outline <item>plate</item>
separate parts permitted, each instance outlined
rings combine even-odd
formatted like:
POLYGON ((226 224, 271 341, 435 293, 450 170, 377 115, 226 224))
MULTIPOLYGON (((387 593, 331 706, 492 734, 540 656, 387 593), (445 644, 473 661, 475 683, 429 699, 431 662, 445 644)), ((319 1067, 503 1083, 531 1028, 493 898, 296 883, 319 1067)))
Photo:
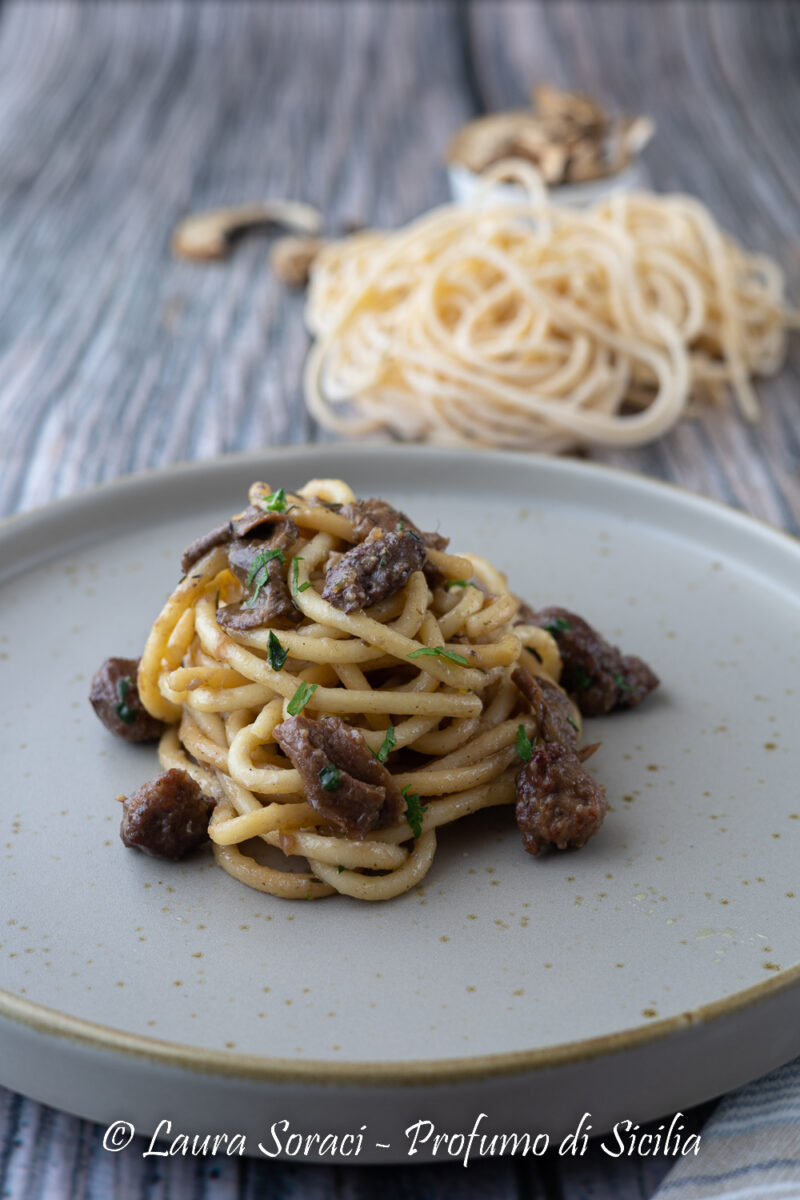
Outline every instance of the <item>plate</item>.
POLYGON ((682 1109, 752 1078, 800 1052, 799 775, 794 733, 800 725, 800 551, 795 541, 732 510, 638 477, 578 462, 513 455, 347 445, 282 450, 131 478, 5 523, 0 532, 0 664, 5 700, 0 732, 3 841, 0 1027, 0 1083, 102 1123, 126 1118, 142 1133, 241 1131, 250 1153, 319 1155, 320 1143, 298 1149, 293 1133, 353 1134, 351 1141, 328 1142, 322 1155, 391 1162, 432 1155, 434 1131, 530 1131, 561 1139, 587 1112, 592 1133, 682 1109), (613 806, 600 833, 581 852, 528 857, 509 809, 484 812, 440 834, 438 854, 422 888, 381 906, 340 898, 306 904, 281 901, 248 890, 214 866, 209 855, 175 866, 124 850, 119 840, 117 796, 157 773, 154 749, 118 743, 97 722, 86 700, 91 675, 103 657, 138 655, 154 616, 177 579, 181 547, 242 506, 251 479, 289 488, 319 474, 344 477, 359 495, 383 495, 423 525, 449 533, 453 547, 488 555, 530 601, 572 607, 659 673, 663 686, 638 709, 592 722, 591 737, 603 743, 591 766, 613 806))

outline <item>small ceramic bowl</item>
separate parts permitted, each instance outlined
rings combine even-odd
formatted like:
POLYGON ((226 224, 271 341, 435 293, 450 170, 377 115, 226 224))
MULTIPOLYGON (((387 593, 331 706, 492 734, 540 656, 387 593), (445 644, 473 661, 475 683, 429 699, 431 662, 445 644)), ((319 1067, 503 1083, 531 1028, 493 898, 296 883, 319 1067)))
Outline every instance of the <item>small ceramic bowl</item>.
MULTIPOLYGON (((579 183, 560 185, 549 190, 549 195, 555 203, 573 208, 589 208, 616 193, 624 191, 633 191, 645 186, 645 174, 639 161, 634 161, 622 170, 611 176, 579 183)), ((450 164, 448 168, 448 177, 451 196, 455 203, 466 204, 474 202, 482 181, 479 174, 460 164, 450 164)), ((512 202, 524 198, 524 191, 519 185, 512 183, 497 183, 485 190, 485 199, 512 202)))

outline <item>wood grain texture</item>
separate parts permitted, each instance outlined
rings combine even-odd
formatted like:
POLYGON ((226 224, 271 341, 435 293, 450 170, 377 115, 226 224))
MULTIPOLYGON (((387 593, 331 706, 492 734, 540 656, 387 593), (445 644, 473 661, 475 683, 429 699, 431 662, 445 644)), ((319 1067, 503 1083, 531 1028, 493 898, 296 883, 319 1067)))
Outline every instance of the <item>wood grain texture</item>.
MULTIPOLYGON (((228 262, 203 267, 170 257, 169 234, 184 211, 231 202, 290 196, 317 204, 332 232, 352 220, 393 226, 447 197, 441 150, 461 122, 480 111, 522 103, 537 78, 586 89, 612 105, 652 113, 660 130, 645 160, 654 187, 694 191, 746 244, 782 259, 795 297, 800 296, 800 156, 797 145, 800 6, 787 0, 766 3, 476 0, 245 3, 65 3, 5 1, 0 18, 0 514, 22 510, 132 470, 319 437, 303 408, 298 379, 307 347, 301 296, 288 292, 268 273, 264 241, 245 241, 228 262)), ((231 1161, 142 1160, 143 1142, 116 1156, 101 1151, 99 1128, 0 1090, 0 1194, 5 1200, 288 1197, 464 1197, 629 1200, 651 1196, 668 1165, 657 1160, 611 1161, 594 1145, 584 1159, 396 1169, 339 1169, 231 1161)), ((651 448, 593 453, 600 460, 671 480, 742 507, 793 531, 800 529, 800 358, 796 350, 780 377, 760 385, 764 419, 751 428, 732 411, 706 412, 651 448)), ((698 1128, 707 1108, 688 1118, 698 1128)))

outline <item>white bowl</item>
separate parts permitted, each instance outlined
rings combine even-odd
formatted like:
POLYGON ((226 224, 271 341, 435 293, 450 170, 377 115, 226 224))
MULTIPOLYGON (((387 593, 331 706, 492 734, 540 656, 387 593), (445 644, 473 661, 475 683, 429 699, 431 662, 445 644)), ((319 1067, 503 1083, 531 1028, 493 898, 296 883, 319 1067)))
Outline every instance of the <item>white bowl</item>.
MULTIPOLYGON (((637 160, 621 171, 609 177, 550 188, 549 193, 554 203, 575 208, 588 208, 619 192, 636 190, 645 184, 644 171, 637 160)), ((451 195, 454 202, 460 204, 471 204, 475 201, 482 182, 481 176, 460 164, 448 165, 448 176, 451 195)), ((512 202, 524 199, 525 193, 519 185, 512 183, 499 183, 491 186, 483 193, 483 202, 505 201, 512 202)))

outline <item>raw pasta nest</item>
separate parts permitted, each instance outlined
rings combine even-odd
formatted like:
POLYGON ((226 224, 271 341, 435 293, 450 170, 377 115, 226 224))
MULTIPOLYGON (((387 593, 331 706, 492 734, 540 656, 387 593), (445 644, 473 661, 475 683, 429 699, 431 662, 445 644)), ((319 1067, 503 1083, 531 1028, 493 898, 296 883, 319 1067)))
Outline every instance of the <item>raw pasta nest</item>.
POLYGON ((323 425, 349 435, 388 431, 403 439, 558 451, 588 442, 621 447, 649 442, 669 430, 698 396, 723 401, 731 391, 746 419, 755 420, 760 410, 750 377, 775 373, 784 361, 786 327, 798 325, 799 314, 785 306, 783 274, 775 261, 749 253, 723 232, 705 206, 690 196, 619 192, 587 212, 559 207, 550 201, 535 167, 512 159, 489 170, 475 204, 442 206, 395 232, 367 231, 328 245, 314 262, 305 317, 315 340, 305 368, 305 396, 311 412, 323 425), (518 195, 494 186, 511 180, 518 195))

